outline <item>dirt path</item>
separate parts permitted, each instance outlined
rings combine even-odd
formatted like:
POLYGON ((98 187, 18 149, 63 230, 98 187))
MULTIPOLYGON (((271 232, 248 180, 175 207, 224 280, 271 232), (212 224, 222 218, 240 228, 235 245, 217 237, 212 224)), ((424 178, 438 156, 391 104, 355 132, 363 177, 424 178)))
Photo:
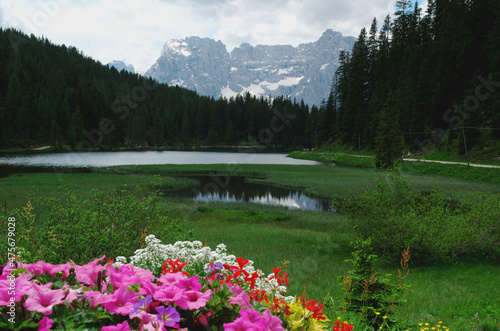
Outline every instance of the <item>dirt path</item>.
MULTIPOLYGON (((442 161, 436 160, 415 159, 413 158, 405 158, 404 161, 412 161, 429 162, 445 164, 467 165, 467 163, 465 162, 442 161)), ((494 168, 500 168, 500 166, 492 165, 476 164, 470 163, 469 165, 472 167, 494 168)), ((339 155, 354 156, 358 156, 360 155, 349 154, 336 154, 339 155)), ((374 157, 372 156, 371 156, 361 155, 361 157, 374 157)))
POLYGON ((50 148, 52 146, 43 146, 45 147, 33 148, 31 149, 33 150, 42 150, 50 148))
MULTIPOLYGON (((468 164, 464 162, 460 162, 442 161, 434 160, 414 159, 406 159, 405 157, 404 161, 411 161, 430 162, 446 164, 451 164, 466 165, 468 164)), ((470 163, 470 166, 473 167, 495 168, 500 168, 500 166, 491 165, 477 164, 470 163)))

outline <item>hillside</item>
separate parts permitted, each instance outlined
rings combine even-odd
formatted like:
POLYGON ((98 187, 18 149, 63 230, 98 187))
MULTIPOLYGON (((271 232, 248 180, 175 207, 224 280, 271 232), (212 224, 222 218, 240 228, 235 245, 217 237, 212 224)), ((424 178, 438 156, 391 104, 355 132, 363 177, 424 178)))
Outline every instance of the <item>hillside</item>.
POLYGON ((122 148, 186 148, 190 146, 251 144, 265 147, 282 148, 313 147, 315 143, 318 108, 310 110, 307 105, 281 97, 270 100, 248 95, 239 95, 228 100, 202 96, 188 89, 169 86, 127 71, 118 71, 92 59, 73 47, 53 45, 49 40, 25 35, 15 30, 0 30, 0 149, 25 148, 49 145, 56 149, 72 151, 103 150, 122 148))

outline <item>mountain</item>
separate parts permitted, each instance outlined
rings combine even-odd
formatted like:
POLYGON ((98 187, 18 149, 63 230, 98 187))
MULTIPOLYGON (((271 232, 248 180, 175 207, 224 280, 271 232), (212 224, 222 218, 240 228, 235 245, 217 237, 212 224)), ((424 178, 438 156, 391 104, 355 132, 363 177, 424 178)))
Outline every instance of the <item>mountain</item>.
POLYGON ((113 67, 117 69, 118 72, 125 70, 131 73, 135 73, 135 69, 134 69, 133 65, 127 64, 126 63, 122 61, 115 60, 110 62, 106 65, 110 68, 113 67))
POLYGON ((261 45, 253 46, 245 42, 234 49, 229 53, 223 43, 209 38, 192 37, 170 40, 164 45, 161 55, 155 64, 145 73, 145 77, 150 77, 160 82, 196 90, 200 94, 217 98, 223 96, 228 98, 247 91, 254 95, 275 97, 283 95, 299 100, 303 99, 306 104, 319 106, 328 96, 333 76, 338 66, 338 58, 341 50, 351 50, 356 38, 345 36, 328 28, 316 42, 301 44, 296 47, 289 45, 261 45))

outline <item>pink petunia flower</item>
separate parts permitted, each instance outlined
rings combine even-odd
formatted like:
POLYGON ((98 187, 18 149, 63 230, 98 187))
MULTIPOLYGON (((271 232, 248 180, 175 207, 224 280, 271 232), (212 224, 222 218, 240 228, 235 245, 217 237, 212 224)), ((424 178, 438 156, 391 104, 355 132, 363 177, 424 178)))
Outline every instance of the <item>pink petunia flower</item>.
POLYGON ((25 294, 32 288, 32 284, 30 279, 33 275, 24 273, 16 277, 7 277, 4 279, 0 280, 0 306, 4 306, 10 303, 11 298, 14 298, 15 303, 16 302, 20 301, 25 294))
POLYGON ((32 285, 32 289, 27 293, 28 297, 24 304, 25 308, 31 311, 36 311, 44 315, 48 315, 52 314, 52 307, 55 305, 64 304, 64 299, 66 295, 62 289, 54 290, 50 289, 51 284, 41 285, 34 283, 32 285))
POLYGON ((184 292, 184 294, 180 299, 175 302, 181 309, 195 310, 205 306, 210 299, 212 292, 211 290, 208 290, 204 293, 196 291, 188 291, 184 292))
POLYGON ((161 323, 161 327, 163 327, 163 321, 159 320, 156 314, 150 314, 145 311, 141 311, 134 316, 138 317, 141 321, 139 325, 139 329, 142 330, 156 330, 154 327, 161 323))
POLYGON ((123 321, 125 322, 112 326, 105 326, 101 328, 101 331, 129 331, 131 330, 129 325, 127 321, 123 321))
POLYGON ((64 290, 66 294, 65 302, 66 300, 70 303, 77 299, 78 294, 83 292, 81 288, 75 290, 71 288, 68 284, 64 284, 63 286, 63 290, 64 290))
POLYGON ((224 323, 223 326, 225 331, 261 331, 258 326, 252 323, 252 322, 245 318, 240 317, 231 323, 224 323))
POLYGON ((168 304, 172 304, 181 299, 184 294, 184 291, 180 289, 175 286, 164 286, 160 288, 155 289, 157 290, 156 291, 153 296, 154 300, 158 300, 168 304))
POLYGON ((245 307, 249 309, 252 307, 249 302, 250 298, 246 292, 238 285, 230 285, 229 283, 229 291, 235 294, 235 296, 230 297, 227 303, 239 305, 245 307))
POLYGON ((38 331, 45 331, 49 330, 52 326, 54 321, 46 316, 44 316, 42 320, 39 323, 38 331))
POLYGON ((43 274, 47 273, 50 275, 55 276, 57 273, 62 272, 62 280, 64 280, 68 277, 71 266, 69 263, 64 264, 60 265, 55 265, 42 261, 37 261, 36 263, 24 265, 27 271, 36 274, 43 274))
POLYGON ((136 303, 138 298, 138 294, 131 290, 127 290, 126 287, 120 287, 114 294, 110 296, 112 299, 111 301, 103 304, 104 308, 114 313, 124 315, 128 315, 133 308, 135 303, 136 303))
POLYGON ((251 310, 241 309, 240 312, 240 317, 249 321, 254 325, 258 327, 259 330, 263 330, 266 328, 267 324, 266 320, 264 319, 260 313, 252 308, 251 310))
POLYGON ((92 287, 98 285, 99 273, 100 275, 101 271, 105 268, 97 263, 102 260, 106 257, 102 255, 102 257, 86 264, 82 266, 76 266, 76 276, 77 280, 92 287))
POLYGON ((147 279, 143 279, 140 284, 139 290, 139 294, 144 295, 142 296, 152 295, 155 293, 157 286, 151 280, 147 279))
POLYGON ((113 299, 112 295, 107 295, 102 293, 98 291, 84 291, 84 296, 88 299, 86 300, 90 303, 90 307, 93 308, 102 305, 109 302, 113 300, 113 299))
POLYGON ((285 331, 285 330, 282 325, 282 321, 277 317, 272 315, 269 310, 266 309, 262 315, 263 319, 266 320, 267 324, 266 329, 265 327, 264 331, 285 331))
POLYGON ((177 284, 181 279, 185 279, 185 276, 181 273, 183 272, 179 272, 175 273, 167 273, 159 278, 159 282, 164 285, 177 285, 177 284))
POLYGON ((199 282, 199 278, 197 274, 196 276, 188 279, 181 279, 176 286, 186 291, 199 291, 202 287, 202 286, 199 282))

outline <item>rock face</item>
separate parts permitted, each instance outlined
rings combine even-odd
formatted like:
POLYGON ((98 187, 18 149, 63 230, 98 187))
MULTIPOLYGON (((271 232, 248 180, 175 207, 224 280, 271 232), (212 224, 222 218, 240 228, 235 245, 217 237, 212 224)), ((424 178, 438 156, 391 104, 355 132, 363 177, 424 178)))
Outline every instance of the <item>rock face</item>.
POLYGON ((135 70, 133 66, 122 61, 118 61, 116 60, 108 63, 107 65, 109 68, 114 67, 116 68, 118 72, 124 70, 128 71, 132 73, 135 73, 135 70))
POLYGON ((225 46, 222 42, 207 38, 191 37, 180 40, 171 40, 164 45, 161 56, 153 66, 146 72, 145 76, 154 78, 160 82, 184 87, 195 90, 202 95, 212 96, 216 98, 223 96, 228 98, 247 91, 258 96, 273 97, 284 95, 294 98, 298 101, 302 99, 309 105, 320 105, 322 100, 327 98, 335 71, 338 66, 339 54, 341 50, 351 50, 356 38, 352 37, 344 37, 338 32, 328 29, 323 34, 316 42, 301 44, 296 47, 288 45, 276 45, 272 46, 262 45, 253 46, 245 43, 236 48, 229 54, 225 46))

